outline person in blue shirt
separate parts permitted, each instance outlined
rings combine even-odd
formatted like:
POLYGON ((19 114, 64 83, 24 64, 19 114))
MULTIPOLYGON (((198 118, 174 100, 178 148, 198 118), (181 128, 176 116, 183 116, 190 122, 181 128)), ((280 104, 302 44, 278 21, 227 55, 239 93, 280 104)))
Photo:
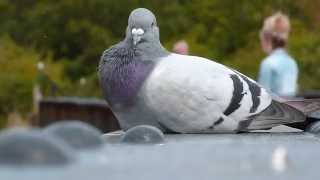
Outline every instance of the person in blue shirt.
POLYGON ((289 20, 287 16, 281 13, 277 13, 265 19, 263 27, 260 33, 261 44, 263 51, 269 55, 261 62, 260 69, 258 81, 263 87, 275 94, 279 96, 291 97, 296 95, 297 90, 298 68, 295 60, 287 53, 286 48, 288 40, 288 36, 290 31, 290 24, 289 20))

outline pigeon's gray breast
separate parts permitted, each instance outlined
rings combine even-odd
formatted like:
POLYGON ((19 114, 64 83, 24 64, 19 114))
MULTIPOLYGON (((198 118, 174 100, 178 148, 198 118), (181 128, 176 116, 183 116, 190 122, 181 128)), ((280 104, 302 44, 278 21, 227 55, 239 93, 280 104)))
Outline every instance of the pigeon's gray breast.
POLYGON ((101 59, 99 69, 99 73, 100 81, 102 85, 103 93, 109 104, 114 105, 112 104, 131 105, 134 103, 134 100, 138 93, 141 86, 148 75, 152 70, 154 66, 154 62, 152 61, 142 60, 143 56, 135 51, 135 50, 125 45, 125 43, 121 43, 105 51, 101 59))
POLYGON ((135 125, 148 124, 161 128, 156 119, 153 113, 149 111, 148 106, 145 105, 140 91, 145 81, 153 70, 157 62, 156 60, 169 54, 161 48, 157 48, 157 51, 152 51, 149 49, 144 50, 145 45, 134 47, 131 46, 129 41, 127 38, 126 40, 110 48, 104 52, 101 58, 99 66, 99 78, 102 88, 104 97, 111 107, 112 110, 119 121, 122 128, 127 129, 135 125))

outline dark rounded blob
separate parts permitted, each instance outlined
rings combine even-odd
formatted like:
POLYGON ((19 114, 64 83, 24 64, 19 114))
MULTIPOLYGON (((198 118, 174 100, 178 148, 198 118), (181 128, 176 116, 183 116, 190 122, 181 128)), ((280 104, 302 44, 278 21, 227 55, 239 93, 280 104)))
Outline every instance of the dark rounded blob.
POLYGON ((122 137, 121 140, 121 142, 127 143, 144 144, 152 144, 163 143, 164 141, 164 136, 163 132, 159 129, 155 127, 147 125, 140 125, 129 129, 122 137))
POLYGON ((306 131, 314 134, 320 134, 320 121, 316 121, 318 122, 311 123, 306 129, 306 131))
POLYGON ((5 131, 0 134, 0 164, 3 165, 28 166, 32 166, 36 165, 38 166, 53 165, 57 166, 69 164, 73 160, 72 151, 65 143, 58 139, 51 137, 43 137, 43 135, 40 131, 34 130, 27 130, 16 129, 12 130, 5 131))
POLYGON ((61 139, 75 149, 79 150, 83 150, 97 148, 103 145, 104 142, 102 137, 102 133, 96 128, 90 125, 80 121, 60 121, 49 126, 45 129, 44 130, 45 133, 52 135, 61 139))

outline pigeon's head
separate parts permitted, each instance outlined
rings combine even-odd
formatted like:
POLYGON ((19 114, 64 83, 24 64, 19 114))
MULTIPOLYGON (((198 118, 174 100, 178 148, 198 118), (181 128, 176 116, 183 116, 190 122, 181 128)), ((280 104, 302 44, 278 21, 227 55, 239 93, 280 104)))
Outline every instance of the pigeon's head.
POLYGON ((154 15, 150 10, 143 8, 139 8, 132 11, 129 17, 128 22, 127 32, 126 36, 131 40, 133 45, 135 46, 139 44, 140 43, 146 42, 159 41, 159 30, 157 26, 156 19, 154 15))

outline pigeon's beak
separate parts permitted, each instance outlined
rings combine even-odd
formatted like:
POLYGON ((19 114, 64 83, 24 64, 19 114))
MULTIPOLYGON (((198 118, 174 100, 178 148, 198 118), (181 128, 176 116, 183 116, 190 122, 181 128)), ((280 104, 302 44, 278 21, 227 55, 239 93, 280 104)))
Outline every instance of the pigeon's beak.
POLYGON ((131 32, 132 34, 133 40, 133 44, 135 45, 139 43, 143 34, 144 34, 144 30, 140 28, 133 28, 131 32))
POLYGON ((133 44, 135 45, 141 40, 141 36, 137 35, 133 35, 133 44))

